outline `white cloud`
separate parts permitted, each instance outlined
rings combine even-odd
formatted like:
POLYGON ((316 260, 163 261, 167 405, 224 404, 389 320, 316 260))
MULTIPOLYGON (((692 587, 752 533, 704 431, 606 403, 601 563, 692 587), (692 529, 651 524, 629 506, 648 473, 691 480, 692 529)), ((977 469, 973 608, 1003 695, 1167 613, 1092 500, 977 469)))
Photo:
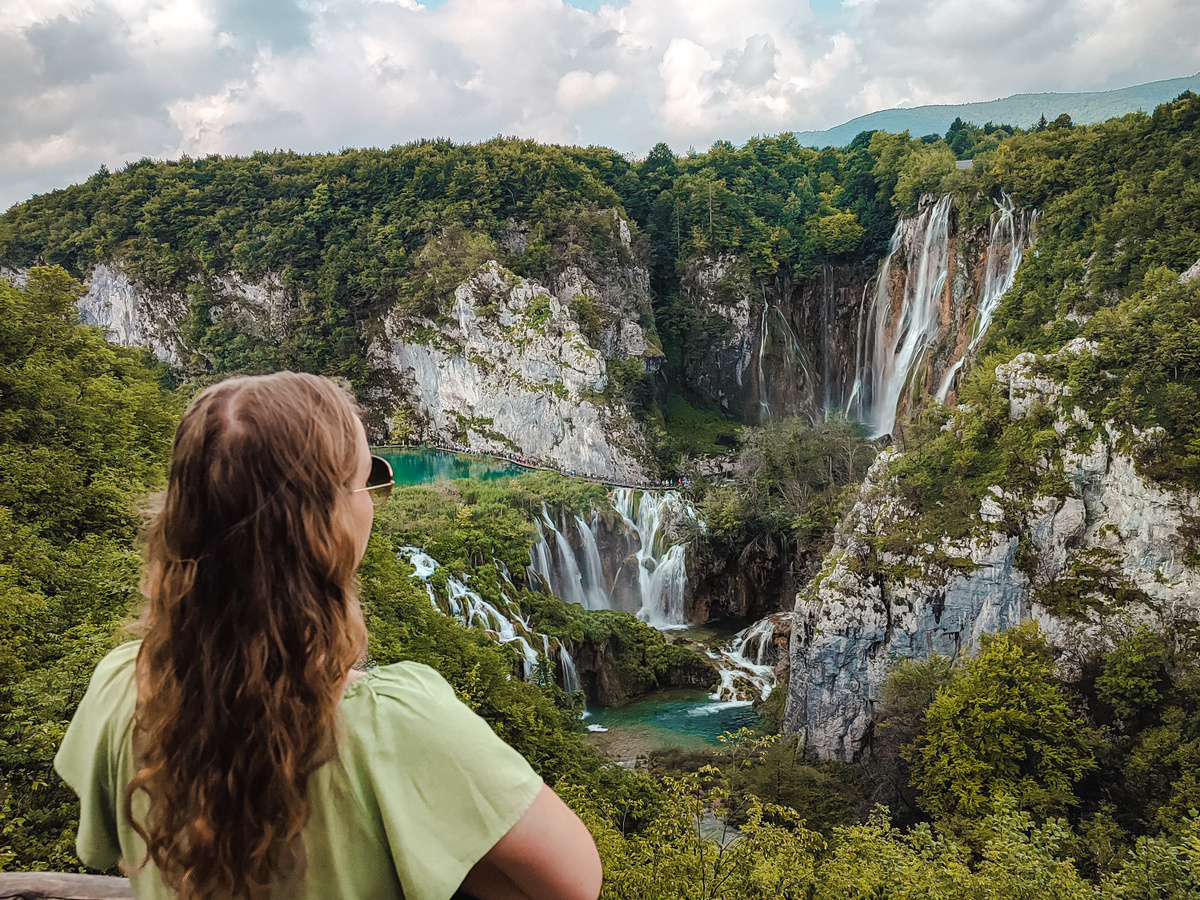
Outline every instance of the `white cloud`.
POLYGON ((591 105, 605 101, 615 93, 619 85, 619 80, 616 74, 608 70, 595 73, 579 70, 572 70, 564 75, 559 80, 556 93, 557 106, 565 112, 571 113, 591 105))
POLYGON ((826 127, 880 107, 989 99, 1022 91, 1103 89, 1200 71, 1200 4, 1185 0, 846 0, 839 15, 815 15, 804 0, 635 0, 587 12, 557 0, 454 0, 428 7, 414 0, 0 0, 0 207, 129 159, 290 147, 302 151, 396 143, 434 135, 473 141, 504 133, 643 152, 658 140, 704 148, 719 136, 738 142, 758 133, 826 127))

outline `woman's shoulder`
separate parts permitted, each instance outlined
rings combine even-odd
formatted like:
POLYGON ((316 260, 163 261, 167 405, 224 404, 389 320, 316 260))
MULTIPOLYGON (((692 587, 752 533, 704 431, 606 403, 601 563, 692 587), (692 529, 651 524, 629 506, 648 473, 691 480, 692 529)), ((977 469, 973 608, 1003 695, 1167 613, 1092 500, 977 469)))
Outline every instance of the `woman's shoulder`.
POLYGON ((434 669, 421 663, 406 661, 372 669, 350 685, 344 694, 341 706, 343 717, 355 741, 368 745, 401 741, 407 744, 413 753, 411 740, 418 740, 423 752, 436 752, 447 743, 469 736, 474 740, 484 732, 492 736, 491 728, 459 698, 450 683, 434 669))
POLYGON ((136 693, 135 678, 136 664, 142 641, 138 639, 121 644, 108 652, 98 664, 92 675, 85 699, 95 702, 118 701, 126 697, 132 692, 136 693))
POLYGON ((423 706, 432 701, 457 701, 453 689, 441 674, 427 664, 411 661, 401 661, 393 664, 371 668, 347 687, 344 700, 353 706, 359 701, 375 702, 390 701, 389 705, 396 703, 403 705, 418 704, 423 706))

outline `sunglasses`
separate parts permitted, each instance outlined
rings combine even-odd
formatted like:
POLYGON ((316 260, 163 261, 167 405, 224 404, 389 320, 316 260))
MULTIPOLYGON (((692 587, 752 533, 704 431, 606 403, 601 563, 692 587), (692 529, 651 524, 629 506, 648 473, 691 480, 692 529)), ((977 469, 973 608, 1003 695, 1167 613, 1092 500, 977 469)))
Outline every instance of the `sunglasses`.
POLYGON ((393 471, 389 462, 384 458, 372 455, 371 460, 371 467, 366 486, 354 490, 353 492, 370 491, 370 498, 373 505, 378 507, 384 504, 390 497, 395 483, 393 471))

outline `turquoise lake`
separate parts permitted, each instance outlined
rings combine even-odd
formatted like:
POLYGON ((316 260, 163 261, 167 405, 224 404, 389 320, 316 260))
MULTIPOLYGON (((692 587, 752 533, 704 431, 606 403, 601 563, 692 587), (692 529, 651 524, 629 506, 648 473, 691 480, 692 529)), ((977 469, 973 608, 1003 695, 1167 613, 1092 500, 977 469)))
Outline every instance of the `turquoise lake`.
POLYGON ((385 447, 372 449, 373 453, 387 459, 392 466, 397 486, 413 486, 432 483, 441 480, 450 480, 463 478, 498 479, 528 473, 527 469, 489 457, 435 450, 407 449, 385 447))
POLYGON ((752 727, 759 723, 759 717, 748 704, 714 703, 705 693, 690 691, 663 691, 634 702, 620 709, 589 707, 585 724, 636 736, 649 745, 698 749, 719 744, 720 735, 725 732, 734 732, 743 727, 752 727))

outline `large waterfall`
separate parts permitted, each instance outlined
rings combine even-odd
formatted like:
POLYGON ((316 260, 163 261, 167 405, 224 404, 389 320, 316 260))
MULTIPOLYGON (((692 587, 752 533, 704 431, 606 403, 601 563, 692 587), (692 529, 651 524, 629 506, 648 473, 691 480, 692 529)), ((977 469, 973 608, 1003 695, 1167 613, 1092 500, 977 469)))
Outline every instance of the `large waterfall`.
POLYGON ((1018 210, 1007 193, 1001 192, 1000 200, 996 202, 997 209, 990 219, 988 249, 982 288, 975 312, 970 341, 960 358, 948 369, 937 395, 938 402, 945 402, 959 372, 968 358, 976 349, 985 335, 1004 295, 1012 287, 1025 249, 1033 243, 1038 211, 1018 210))
MULTIPOLYGON (((947 195, 916 217, 898 221, 867 308, 860 310, 855 378, 846 412, 864 424, 874 438, 892 433, 907 393, 923 388, 913 382, 931 350, 948 327, 950 311, 947 283, 951 268, 950 236, 951 196, 947 195), (893 301, 895 270, 899 261, 904 261, 903 282, 898 304, 893 301)), ((987 252, 971 325, 970 337, 956 361, 949 366, 934 397, 944 403, 960 371, 982 341, 1004 294, 1012 287, 1024 250, 1031 244, 1037 213, 1018 209, 1008 194, 1002 192, 990 221, 987 252)))
POLYGON ((924 358, 940 331, 943 294, 949 269, 949 228, 952 197, 947 195, 916 218, 900 220, 894 233, 876 283, 876 289, 865 319, 864 343, 859 352, 860 365, 848 404, 848 412, 864 424, 875 437, 890 434, 894 428, 900 403, 913 371, 924 358), (907 269, 899 312, 894 315, 891 295, 891 271, 894 260, 900 252, 906 253, 907 269))
POLYGON ((561 513, 557 520, 545 507, 536 523, 540 537, 530 550, 529 581, 568 602, 590 609, 625 609, 657 628, 683 627, 687 584, 686 547, 670 539, 671 524, 684 520, 697 520, 695 509, 677 491, 649 492, 617 487, 609 498, 618 524, 614 527, 604 524, 599 510, 593 509, 588 516, 561 513), (604 554, 601 550, 602 538, 618 552, 604 554))

